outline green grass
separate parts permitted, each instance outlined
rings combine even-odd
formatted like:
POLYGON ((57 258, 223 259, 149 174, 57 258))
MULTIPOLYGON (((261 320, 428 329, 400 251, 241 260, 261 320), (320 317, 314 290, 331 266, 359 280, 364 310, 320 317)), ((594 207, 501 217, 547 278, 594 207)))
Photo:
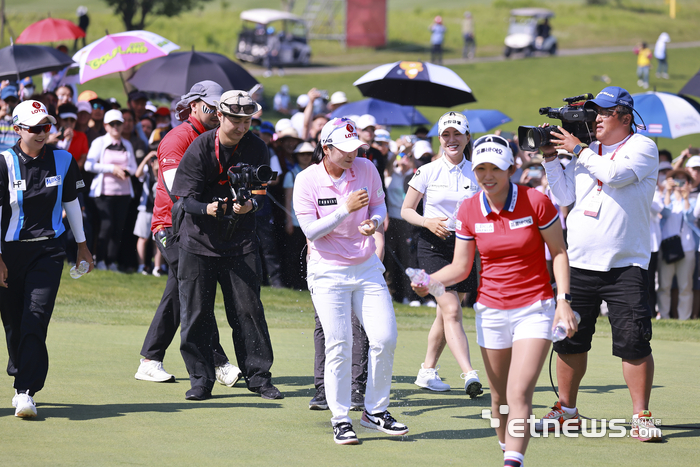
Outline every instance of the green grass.
MULTIPOLYGON (((10 406, 12 379, 0 374, 0 432, 3 438, 0 447, 3 466, 142 465, 240 465, 343 466, 366 465, 371 458, 392 465, 497 465, 502 459, 493 430, 481 417, 481 410, 490 406, 489 391, 472 401, 459 390, 459 369, 448 351, 440 361, 442 377, 456 389, 447 393, 428 393, 412 385, 419 364, 424 356, 427 334, 435 310, 396 305, 399 339, 395 359, 391 412, 411 428, 409 436, 395 439, 357 427, 362 444, 354 449, 334 445, 329 424, 330 413, 308 411, 308 401, 313 394, 313 317, 308 293, 262 289, 276 359, 272 368, 273 380, 287 396, 283 401, 263 401, 240 384, 231 389, 216 385, 213 398, 202 403, 183 400, 189 386, 176 339, 166 355, 165 367, 178 377, 173 384, 148 383, 134 380, 141 344, 166 279, 96 272, 75 281, 65 271, 48 338, 51 366, 46 386, 36 397, 40 416, 31 422, 16 419, 10 406)), ((700 396, 700 363, 699 322, 654 322, 655 381, 651 409, 664 425, 693 426, 689 428, 664 428, 666 443, 643 446, 631 439, 535 439, 528 448, 527 465, 582 465, 615 466, 663 459, 664 465, 695 465, 700 409, 695 402, 700 396)), ((610 339, 605 320, 601 320, 590 357, 590 367, 582 386, 578 404, 583 415, 596 418, 630 418, 631 409, 618 358, 610 356, 610 339)), ((539 380, 534 399, 535 414, 544 414, 554 399, 545 368, 539 380)), ((484 369, 475 341, 473 311, 465 310, 465 323, 476 369, 484 369)), ((225 351, 234 356, 230 335, 218 297, 216 311, 225 351)), ((7 358, 3 345, 0 360, 7 358)))

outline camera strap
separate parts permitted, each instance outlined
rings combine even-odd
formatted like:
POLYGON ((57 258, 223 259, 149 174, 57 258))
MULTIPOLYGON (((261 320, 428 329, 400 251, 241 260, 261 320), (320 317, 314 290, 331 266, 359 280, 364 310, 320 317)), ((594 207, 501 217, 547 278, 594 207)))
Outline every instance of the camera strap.
MULTIPOLYGON (((219 128, 216 129, 215 136, 215 153, 218 165, 219 165, 219 175, 223 174, 224 172, 222 165, 220 161, 219 136, 219 128)), ((229 181, 225 179, 223 180, 219 180, 219 185, 225 185, 229 181)), ((233 150, 234 154, 238 147, 237 143, 233 150)))

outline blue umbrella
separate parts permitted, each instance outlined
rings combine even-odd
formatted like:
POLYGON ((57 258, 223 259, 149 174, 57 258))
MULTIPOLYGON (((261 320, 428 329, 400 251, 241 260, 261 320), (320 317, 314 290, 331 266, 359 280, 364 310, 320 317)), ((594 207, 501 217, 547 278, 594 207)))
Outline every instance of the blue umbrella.
MULTIPOLYGON (((466 116, 469 123, 469 128, 471 133, 485 133, 494 128, 502 124, 512 121, 512 119, 503 113, 497 110, 485 109, 478 109, 476 110, 464 110, 462 113, 466 116)), ((427 136, 438 136, 438 124, 436 123, 431 129, 427 136)))
POLYGON ((361 115, 368 114, 374 116, 378 124, 383 125, 398 125, 403 126, 426 125, 430 122, 418 111, 414 107, 401 105, 373 98, 370 98, 346 104, 338 108, 331 113, 331 118, 353 115, 361 115))
POLYGON ((647 130, 640 130, 639 133, 650 137, 662 137, 674 139, 686 135, 700 133, 700 113, 687 99, 673 94, 662 92, 649 92, 633 95, 635 111, 641 116, 647 130))

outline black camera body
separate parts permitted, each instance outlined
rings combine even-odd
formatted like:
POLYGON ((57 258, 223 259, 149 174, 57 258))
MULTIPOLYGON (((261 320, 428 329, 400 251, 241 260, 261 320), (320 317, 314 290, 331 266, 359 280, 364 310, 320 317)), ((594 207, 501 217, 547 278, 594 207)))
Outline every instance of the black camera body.
POLYGON ((219 203, 217 211, 217 218, 219 221, 219 236, 228 242, 234 235, 239 216, 231 209, 233 201, 241 206, 255 195, 264 195, 267 193, 266 188, 269 181, 276 180, 278 173, 272 170, 270 166, 262 165, 255 167, 248 164, 239 164, 228 169, 227 174, 232 195, 232 201, 227 208, 228 214, 224 214, 224 201, 218 197, 212 200, 219 203))
MULTIPOLYGON (((568 104, 559 108, 544 107, 539 109, 539 114, 554 119, 558 119, 562 122, 560 126, 578 138, 582 143, 589 144, 594 140, 595 134, 591 124, 596 121, 597 114, 595 110, 583 108, 587 100, 594 99, 591 93, 562 99, 568 104)), ((561 133, 555 125, 543 128, 532 126, 519 126, 518 130, 519 144, 520 148, 525 151, 534 151, 545 145, 550 144, 554 132, 561 133)))
POLYGON ((239 204, 243 204, 254 195, 265 195, 266 191, 267 183, 276 179, 278 174, 267 165, 262 165, 255 167, 248 164, 240 164, 229 168, 227 173, 232 193, 232 199, 239 204))

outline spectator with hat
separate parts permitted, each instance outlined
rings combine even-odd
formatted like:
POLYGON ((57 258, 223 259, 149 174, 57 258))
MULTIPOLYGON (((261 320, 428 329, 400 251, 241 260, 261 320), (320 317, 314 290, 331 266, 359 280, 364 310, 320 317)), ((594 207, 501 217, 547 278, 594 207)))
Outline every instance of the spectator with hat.
MULTIPOLYGON (((196 83, 181 99, 176 105, 177 118, 184 122, 166 135, 157 150, 159 169, 156 186, 151 229, 156 241, 156 245, 168 265, 168 277, 161 300, 145 337, 141 351, 142 357, 135 378, 142 381, 159 382, 173 381, 175 377, 163 369, 163 361, 167 350, 180 326, 181 314, 178 273, 179 269, 179 236, 172 226, 172 206, 176 198, 169 193, 182 156, 192 142, 201 134, 218 126, 219 122, 215 108, 215 102, 220 99, 223 89, 218 83, 208 80, 196 83)), ((218 327, 215 322, 212 334, 212 357, 215 368, 216 381, 223 385, 231 387, 237 382, 241 374, 240 369, 230 363, 219 341, 218 327)))
POLYGON ((119 271, 118 261, 123 231, 128 213, 128 208, 134 193, 130 178, 136 171, 137 164, 131 143, 122 137, 122 127, 124 119, 121 111, 112 109, 106 112, 104 118, 105 135, 94 140, 90 147, 85 165, 86 171, 97 174, 92 181, 90 189, 90 197, 94 199, 100 220, 96 256, 98 270, 119 271))
POLYGON ((154 114, 155 122, 155 128, 149 138, 149 145, 154 148, 172 128, 170 114, 170 109, 166 107, 159 107, 154 114))
POLYGON ((244 202, 232 200, 227 174, 230 167, 242 163, 258 166, 269 163, 269 154, 265 143, 249 130, 252 116, 262 108, 246 91, 233 90, 224 93, 216 103, 216 114, 220 124, 218 129, 207 131, 189 145, 178 167, 170 194, 183 198, 184 219, 180 228, 180 247, 178 276, 181 305, 181 352, 190 376, 191 389, 186 392, 186 400, 204 400, 210 398, 216 375, 211 349, 215 327, 214 304, 217 282, 221 285, 227 318, 232 327, 234 343, 239 366, 249 390, 258 393, 265 399, 281 399, 284 395, 272 384, 270 371, 273 361, 273 351, 260 295, 261 265, 254 213, 259 207, 258 194, 244 202), (235 228, 229 229, 232 213, 236 215, 235 228))
POLYGON ((331 96, 328 105, 328 112, 332 112, 343 105, 349 102, 346 95, 343 91, 335 91, 331 96))
POLYGON ((7 85, 2 88, 0 95, 1 99, 0 106, 0 151, 4 151, 14 146, 19 139, 19 135, 14 129, 12 122, 12 115, 14 110, 19 103, 19 95, 17 89, 14 85, 7 85))
POLYGON ((296 111, 292 112, 292 116, 290 118, 291 123, 293 127, 296 131, 298 135, 304 135, 304 129, 305 111, 310 102, 310 98, 308 94, 302 94, 297 97, 296 103, 297 107, 296 111))
POLYGON ((87 134, 87 131, 90 129, 89 124, 91 117, 92 108, 89 102, 83 101, 78 101, 77 106, 77 117, 75 129, 82 132, 87 134))
POLYGON ((429 28, 431 35, 430 39, 431 49, 431 63, 442 65, 443 56, 443 45, 446 28, 443 24, 442 17, 438 15, 434 18, 434 22, 429 28))
POLYGON ((623 374, 630 392, 633 409, 631 436, 641 441, 657 441, 661 439, 661 430, 656 427, 649 408, 654 372, 654 362, 650 341, 652 337, 651 314, 648 301, 648 269, 651 253, 649 237, 651 205, 658 175, 658 149, 652 140, 635 132, 634 100, 625 89, 609 85, 584 105, 596 111, 596 140, 588 148, 575 136, 561 127, 561 133, 552 132, 554 145, 542 147, 547 178, 555 199, 560 206, 575 205, 567 217, 567 237, 571 274, 571 294, 572 306, 582 317, 575 336, 553 344, 558 355, 556 372, 559 390, 559 400, 536 428, 545 430, 545 421, 578 423, 577 399, 580 384, 586 372, 588 356, 602 300, 607 303, 609 320, 612 330, 613 354, 621 359, 623 374), (564 150, 576 156, 564 171, 555 150, 564 150))
POLYGON ((59 105, 57 125, 59 137, 55 147, 66 150, 72 154, 80 170, 84 166, 89 148, 87 137, 83 132, 75 130, 75 126, 78 118, 78 110, 76 106, 70 103, 59 105))
POLYGON ((65 262, 64 239, 65 227, 60 213, 64 210, 77 244, 77 262, 87 262, 89 273, 93 268, 93 260, 85 239, 78 191, 83 185, 77 165, 71 154, 46 144, 48 134, 55 119, 39 101, 29 100, 15 106, 12 114, 14 127, 20 138, 12 148, 5 150, 0 158, 0 229, 2 249, 0 259, 0 312, 6 336, 8 355, 7 373, 13 380, 15 392, 12 402, 16 417, 31 418, 38 416, 34 395, 44 387, 49 367, 49 359, 46 338, 65 262))
POLYGON ((693 228, 695 221, 693 214, 696 200, 691 201, 689 197, 692 186, 690 175, 684 170, 672 170, 666 173, 664 182, 663 205, 661 212, 661 242, 660 251, 663 259, 658 263, 659 275, 659 286, 657 294, 659 316, 664 319, 670 318, 672 283, 675 275, 678 286, 678 300, 677 311, 679 320, 688 320, 692 314, 693 290, 692 276, 695 266, 695 253, 697 247, 693 233, 693 228), (666 260, 668 255, 664 250, 671 247, 671 242, 666 240, 674 236, 679 237, 684 256, 671 262, 666 260))
POLYGON ((279 92, 274 95, 273 102, 273 109, 283 115, 291 115, 290 102, 289 89, 288 85, 284 84, 281 87, 279 92))
MULTIPOLYGON (((653 315, 657 309, 657 284, 658 260, 661 241, 661 227, 660 223, 661 217, 661 213, 664 207, 664 195, 666 174, 672 170, 672 166, 670 161, 660 161, 659 164, 657 185, 656 185, 651 205, 650 216, 650 226, 651 253, 648 274, 649 305, 653 315)), ((661 318, 658 314, 656 318, 661 318)))
POLYGON ((110 108, 107 102, 100 98, 97 97, 89 101, 91 108, 91 118, 88 124, 90 128, 86 133, 86 135, 90 144, 97 138, 106 134, 104 120, 105 112, 110 108))
POLYGON ((364 114, 358 118, 356 123, 359 138, 368 148, 363 147, 359 149, 358 156, 369 159, 375 166, 378 171, 383 187, 384 183, 385 170, 387 165, 387 157, 379 150, 373 146, 377 124, 375 117, 369 114, 364 114))
POLYGON ((301 139, 306 140, 310 139, 317 142, 321 131, 323 127, 329 120, 328 114, 326 113, 325 109, 320 112, 316 110, 315 105, 318 102, 323 102, 320 91, 313 87, 307 94, 310 101, 314 103, 314 105, 307 105, 304 110, 303 132, 299 134, 301 139))
POLYGON ((148 101, 146 93, 136 90, 129 93, 127 105, 134 113, 135 119, 136 121, 135 130, 140 138, 141 137, 147 145, 149 140, 142 128, 141 121, 147 113, 146 105, 148 101))
POLYGON ((19 82, 19 91, 20 101, 30 100, 34 95, 35 91, 35 87, 31 76, 27 76, 19 82))

